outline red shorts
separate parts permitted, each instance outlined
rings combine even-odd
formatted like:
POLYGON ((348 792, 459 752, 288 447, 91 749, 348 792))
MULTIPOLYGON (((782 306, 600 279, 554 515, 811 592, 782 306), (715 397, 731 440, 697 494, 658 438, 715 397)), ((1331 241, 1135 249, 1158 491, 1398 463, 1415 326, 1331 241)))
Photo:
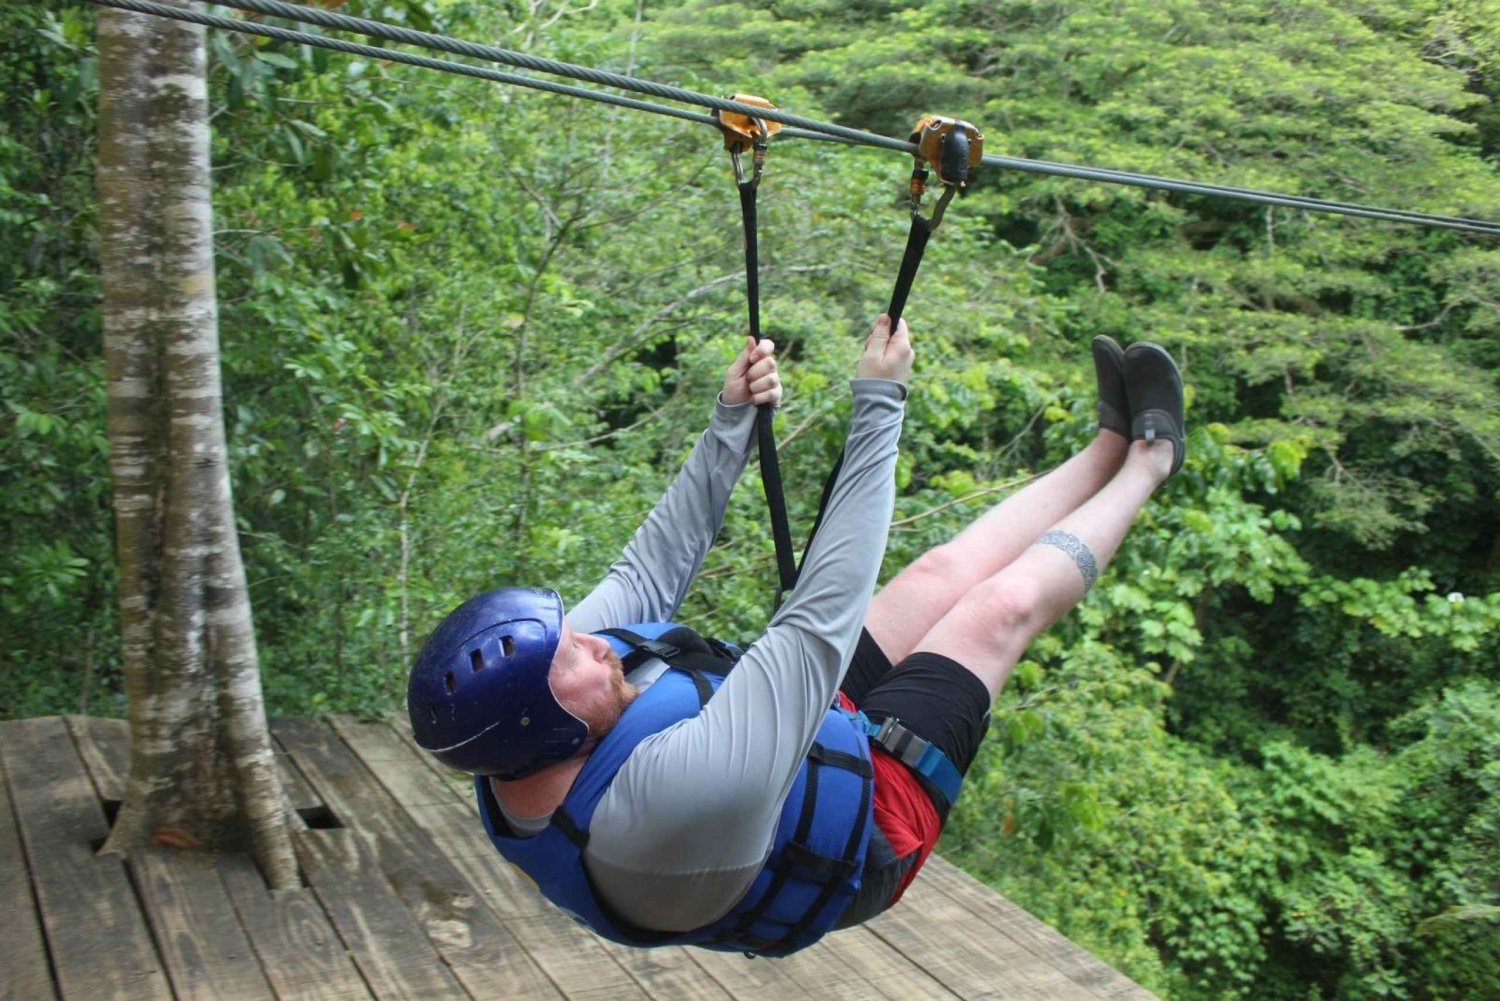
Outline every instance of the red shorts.
MULTIPOLYGON (((874 773, 874 820, 899 858, 905 858, 914 852, 920 852, 916 861, 901 880, 886 906, 894 905, 902 896, 931 853, 941 833, 942 825, 935 804, 910 769, 883 748, 872 747, 872 761, 874 773)), ((854 711, 853 703, 841 691, 837 697, 844 708, 854 711)))
POLYGON ((935 805, 909 768, 882 748, 876 746, 871 753, 874 770, 874 810, 875 822, 887 839, 898 856, 905 857, 914 851, 920 851, 918 858, 899 884, 887 906, 895 904, 926 862, 941 834, 942 826, 935 805))

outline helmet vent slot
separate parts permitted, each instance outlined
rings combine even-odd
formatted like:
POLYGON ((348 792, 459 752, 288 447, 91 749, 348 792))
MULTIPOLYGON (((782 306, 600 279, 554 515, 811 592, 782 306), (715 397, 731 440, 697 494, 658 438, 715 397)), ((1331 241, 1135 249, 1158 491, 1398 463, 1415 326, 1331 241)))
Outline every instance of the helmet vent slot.
POLYGON ((457 684, 456 677, 452 671, 448 671, 445 675, 446 688, 450 694, 456 692, 457 684))
POLYGON ((436 705, 431 702, 427 702, 427 708, 428 716, 430 721, 433 725, 437 725, 438 719, 436 705))
POLYGON ((480 671, 484 666, 482 651, 478 649, 470 650, 469 657, 472 671, 476 673, 480 671))
POLYGON ((512 636, 506 635, 501 637, 501 644, 503 655, 508 658, 513 656, 515 652, 515 641, 512 636))

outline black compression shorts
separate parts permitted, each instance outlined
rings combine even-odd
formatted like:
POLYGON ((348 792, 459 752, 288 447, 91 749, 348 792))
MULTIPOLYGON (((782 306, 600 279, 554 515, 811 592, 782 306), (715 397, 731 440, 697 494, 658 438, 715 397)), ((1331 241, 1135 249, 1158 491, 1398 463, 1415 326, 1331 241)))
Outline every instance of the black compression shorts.
MULTIPOLYGON (((956 661, 936 653, 917 651, 894 666, 867 631, 862 631, 841 689, 868 718, 878 721, 894 716, 911 732, 935 744, 962 774, 967 774, 988 729, 991 702, 988 690, 979 678, 956 661)), ((923 785, 943 817, 947 811, 944 802, 923 780, 923 785)))

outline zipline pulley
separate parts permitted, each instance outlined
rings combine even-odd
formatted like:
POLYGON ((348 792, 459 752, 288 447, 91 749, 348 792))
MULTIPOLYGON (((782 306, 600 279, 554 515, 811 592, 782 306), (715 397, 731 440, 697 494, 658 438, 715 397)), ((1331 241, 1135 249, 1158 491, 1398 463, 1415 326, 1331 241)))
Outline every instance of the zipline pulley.
POLYGON ((984 160, 984 134, 961 119, 948 119, 934 115, 917 122, 910 139, 916 146, 910 183, 910 208, 912 212, 912 227, 906 235, 906 250, 901 256, 901 268, 895 277, 895 288, 891 292, 891 304, 885 312, 891 319, 892 330, 900 318, 927 245, 955 194, 966 195, 969 190, 969 172, 984 160), (927 191, 927 179, 936 173, 943 189, 930 219, 922 215, 922 197, 927 191))
POLYGON ((918 146, 910 182, 910 209, 914 217, 920 217, 920 207, 930 173, 935 172, 944 189, 930 219, 926 220, 928 232, 938 227, 948 203, 956 192, 960 196, 966 194, 970 170, 983 162, 983 136, 976 127, 965 121, 937 116, 928 116, 917 123, 908 140, 918 146))
POLYGON ((911 227, 887 314, 893 327, 899 320, 929 238, 940 223, 947 206, 956 192, 960 196, 966 194, 972 168, 981 163, 983 136, 975 126, 962 120, 937 116, 928 116, 919 121, 908 140, 917 146, 909 187, 910 199, 911 227), (931 173, 935 173, 943 189, 930 218, 921 215, 921 203, 931 173))
MULTIPOLYGON (((757 185, 763 170, 770 138, 782 130, 782 123, 716 108, 712 114, 724 137, 725 148, 731 156, 738 185, 757 185), (746 179, 742 157, 747 150, 752 152, 752 170, 750 180, 746 179)), ((775 106, 764 98, 755 95, 735 94, 727 99, 739 104, 775 110, 775 106)))

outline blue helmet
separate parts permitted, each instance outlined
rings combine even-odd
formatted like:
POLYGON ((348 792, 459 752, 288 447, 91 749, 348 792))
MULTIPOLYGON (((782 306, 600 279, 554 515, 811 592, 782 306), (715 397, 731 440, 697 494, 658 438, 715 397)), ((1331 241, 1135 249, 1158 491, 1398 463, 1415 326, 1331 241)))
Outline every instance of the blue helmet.
POLYGON ((577 754, 589 735, 587 725, 563 707, 554 696, 547 677, 560 640, 563 618, 562 602, 556 591, 513 587, 484 592, 459 606, 440 623, 417 657, 409 679, 408 710, 416 742, 449 766, 472 773, 507 779, 520 778, 577 754))

